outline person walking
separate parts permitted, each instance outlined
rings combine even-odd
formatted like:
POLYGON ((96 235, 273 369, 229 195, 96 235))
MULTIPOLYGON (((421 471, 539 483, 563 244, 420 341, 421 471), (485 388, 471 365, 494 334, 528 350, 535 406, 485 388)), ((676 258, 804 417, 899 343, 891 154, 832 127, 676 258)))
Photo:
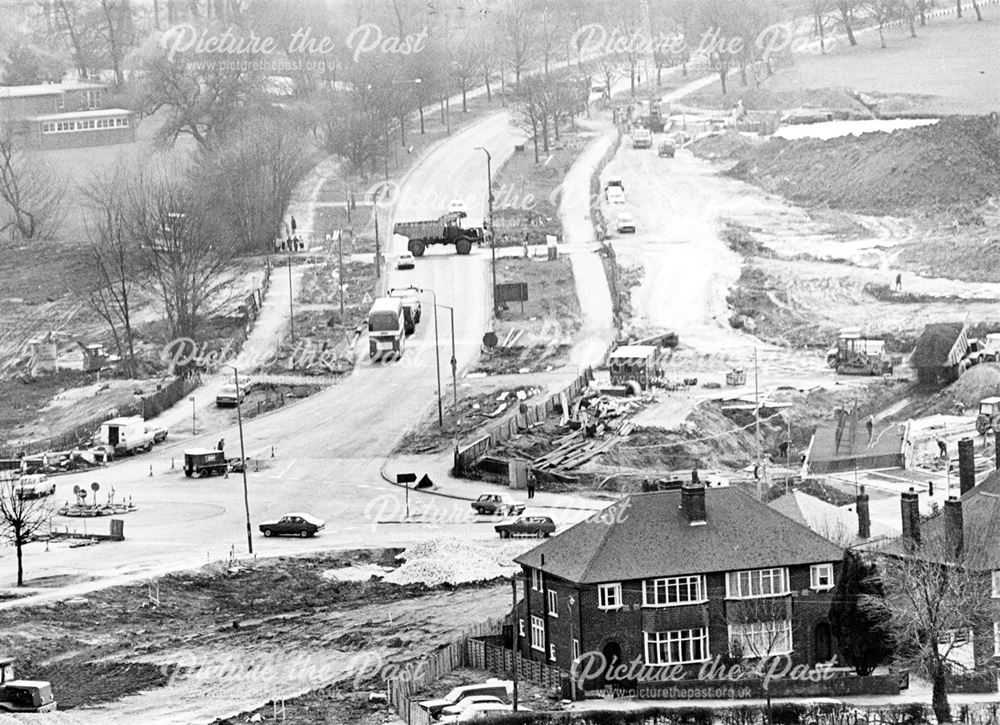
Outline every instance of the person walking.
POLYGON ((225 443, 224 438, 220 438, 220 439, 217 445, 217 450, 220 451, 224 451, 225 445, 225 443))
POLYGON ((527 479, 527 499, 533 499, 535 490, 536 480, 535 473, 529 469, 527 479))
POLYGON ((901 273, 897 273, 895 280, 895 291, 900 293, 901 289, 902 277, 901 273))

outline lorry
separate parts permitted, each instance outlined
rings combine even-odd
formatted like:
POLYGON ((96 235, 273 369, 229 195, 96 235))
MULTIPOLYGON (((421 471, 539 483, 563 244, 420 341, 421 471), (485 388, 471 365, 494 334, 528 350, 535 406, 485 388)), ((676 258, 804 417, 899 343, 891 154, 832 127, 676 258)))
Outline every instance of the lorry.
POLYGON ((455 244, 457 254, 466 255, 470 253, 473 245, 481 243, 484 239, 484 232, 482 228, 464 228, 461 221, 467 215, 463 210, 448 213, 435 220, 399 222, 394 225, 394 233, 408 238, 407 247, 414 257, 422 257, 427 246, 439 244, 455 244))
POLYGON ((184 475, 189 478, 198 478, 202 476, 225 475, 229 469, 229 465, 223 450, 203 448, 184 450, 184 475))
POLYGON ((633 130, 631 135, 632 139, 632 148, 637 149, 650 149, 652 146, 652 135, 649 129, 639 127, 634 129, 633 130))
POLYGON ((860 328, 846 328, 840 330, 836 347, 831 348, 827 354, 827 363, 840 374, 857 375, 877 375, 892 374, 894 364, 898 364, 897 359, 891 357, 886 353, 884 340, 863 338, 860 328))
POLYGON ((118 417, 102 423, 99 435, 99 444, 108 446, 113 450, 115 455, 132 454, 151 451, 156 440, 156 432, 149 430, 141 416, 118 417))
POLYGON ((613 385, 625 385, 635 394, 649 389, 655 379, 661 377, 659 366, 661 355, 661 348, 653 345, 624 345, 617 348, 609 357, 610 380, 613 385))
POLYGON ((398 357, 402 355, 405 344, 405 314, 403 300, 397 297, 382 297, 375 300, 370 310, 368 318, 369 346, 370 357, 374 358, 381 353, 384 359, 398 357))

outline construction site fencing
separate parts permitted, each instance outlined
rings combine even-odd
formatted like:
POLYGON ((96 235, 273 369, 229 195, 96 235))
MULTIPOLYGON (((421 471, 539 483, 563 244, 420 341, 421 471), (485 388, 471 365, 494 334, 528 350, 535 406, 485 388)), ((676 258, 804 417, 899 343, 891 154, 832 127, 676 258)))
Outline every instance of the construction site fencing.
POLYGON ((504 618, 493 618, 480 623, 469 629, 460 637, 423 658, 409 662, 399 668, 399 674, 386 679, 385 684, 388 703, 407 725, 429 725, 430 717, 426 710, 419 706, 419 702, 429 698, 415 695, 420 689, 430 686, 442 677, 459 668, 475 666, 469 662, 467 643, 475 637, 490 636, 501 630, 504 624, 504 618))
POLYGON ((563 390, 553 394, 542 402, 531 404, 523 403, 511 414, 486 429, 474 442, 455 449, 453 472, 455 476, 463 476, 489 451, 491 446, 496 445, 545 420, 555 409, 561 398, 571 400, 580 395, 594 378, 593 370, 588 366, 563 390))
POLYGON ((197 371, 193 371, 164 385, 160 389, 133 402, 109 409, 106 413, 92 417, 68 431, 46 438, 28 442, 19 446, 10 446, 0 449, 0 458, 17 458, 21 454, 30 455, 52 451, 69 450, 78 447, 87 441, 99 430, 102 423, 114 417, 140 416, 146 419, 154 417, 171 407, 186 396, 201 383, 201 376, 197 371))

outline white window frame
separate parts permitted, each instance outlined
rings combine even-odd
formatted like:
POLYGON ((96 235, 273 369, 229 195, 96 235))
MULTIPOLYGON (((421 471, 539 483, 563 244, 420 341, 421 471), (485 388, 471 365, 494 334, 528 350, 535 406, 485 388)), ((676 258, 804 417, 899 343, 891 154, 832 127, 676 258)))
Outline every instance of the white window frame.
POLYGON ((526 637, 525 630, 525 620, 522 618, 518 618, 518 625, 519 637, 526 637))
POLYGON ((91 89, 86 91, 86 96, 87 108, 90 110, 98 109, 101 105, 103 98, 103 89, 91 89))
POLYGON ((572 641, 572 657, 573 663, 580 659, 581 654, 580 641, 575 638, 572 641))
POLYGON ((531 569, 531 590, 540 592, 543 591, 543 579, 541 570, 535 569, 531 569))
POLYGON ((810 589, 817 591, 825 591, 833 589, 834 585, 833 563, 827 563, 825 564, 818 564, 810 566, 810 589), (825 576, 827 580, 826 584, 819 583, 820 578, 825 576))
POLYGON ((66 108, 65 99, 64 93, 59 93, 55 99, 55 108, 57 112, 64 112, 66 108))
POLYGON ((558 594, 555 590, 549 589, 547 592, 547 611, 548 615, 553 617, 558 618, 558 594))
POLYGON ((992 571, 992 598, 1000 598, 1000 569, 992 571))
POLYGON ((776 567, 774 568, 734 571, 727 572, 726 579, 726 598, 732 600, 765 598, 787 596, 790 592, 788 567, 776 567), (765 592, 764 581, 768 582, 769 591, 765 592), (780 590, 774 590, 774 585, 777 580, 780 590), (755 594, 754 588, 758 590, 755 594))
POLYGON ((598 585, 598 609, 608 611, 621 609, 623 605, 621 583, 607 583, 598 585))
POLYGON ((732 642, 737 639, 742 647, 744 658, 755 658, 776 655, 790 654, 793 650, 793 636, 792 623, 790 619, 783 620, 750 622, 728 626, 729 649, 732 655, 732 642), (778 640, 773 638, 786 635, 786 647, 777 646, 778 640), (747 645, 747 640, 755 637, 761 637, 763 641, 747 645))
POLYGON ((649 608, 656 608, 704 603, 707 602, 707 587, 704 575, 691 575, 687 576, 657 578, 643 581, 643 606, 649 608), (688 592, 695 591, 695 598, 687 599, 679 599, 682 588, 688 592))
POLYGON ((556 649, 554 643, 550 643, 549 648, 549 657, 550 661, 556 661, 556 649))
POLYGON ((643 632, 644 646, 643 651, 646 664, 650 666, 659 666, 679 664, 690 664, 706 662, 711 658, 707 628, 700 628, 696 629, 674 630, 662 632, 643 632), (696 641, 701 644, 702 658, 680 658, 675 660, 670 657, 671 644, 693 646, 696 641), (655 645, 656 657, 654 662, 650 659, 650 645, 655 645), (660 645, 666 645, 666 658, 660 658, 660 645))
POLYGON ((1000 621, 998 621, 993 623, 994 635, 994 657, 1000 657, 1000 621))
POLYGON ((535 650, 545 652, 545 629, 544 620, 536 615, 531 615, 531 628, 530 647, 535 650))

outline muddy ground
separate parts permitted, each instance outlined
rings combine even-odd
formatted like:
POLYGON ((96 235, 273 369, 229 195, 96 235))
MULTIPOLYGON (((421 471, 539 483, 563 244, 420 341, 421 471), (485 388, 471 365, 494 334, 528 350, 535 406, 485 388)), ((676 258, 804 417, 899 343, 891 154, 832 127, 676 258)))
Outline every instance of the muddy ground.
MULTIPOLYGON (((295 696, 339 682, 349 690, 378 690, 383 666, 414 658, 451 639, 455 631, 500 614, 508 603, 507 588, 487 584, 429 589, 423 585, 396 586, 375 581, 339 581, 323 574, 348 566, 377 565, 395 567, 397 550, 365 550, 286 558, 229 566, 224 563, 164 577, 151 584, 116 587, 87 595, 86 600, 0 611, 0 649, 16 658, 18 676, 51 680, 61 708, 95 716, 103 723, 134 722, 136 717, 161 722, 208 720, 244 710, 249 703, 284 699, 289 712, 305 706, 315 719, 328 707, 334 712, 350 703, 333 703, 324 695, 310 695, 300 702, 295 696)), ((287 722, 348 722, 352 720, 292 719, 287 722)))

